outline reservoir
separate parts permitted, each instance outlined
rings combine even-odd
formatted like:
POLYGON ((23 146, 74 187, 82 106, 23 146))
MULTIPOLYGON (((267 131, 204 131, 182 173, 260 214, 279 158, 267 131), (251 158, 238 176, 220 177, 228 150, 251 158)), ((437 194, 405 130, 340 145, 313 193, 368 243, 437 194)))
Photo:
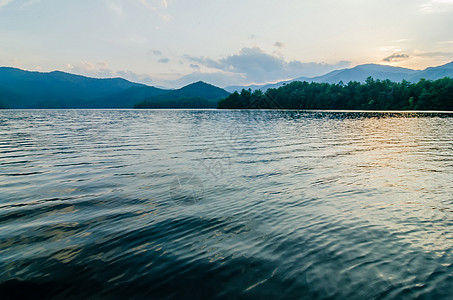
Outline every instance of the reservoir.
POLYGON ((282 111, 274 110, 1 110, 0 115, 0 295, 66 298, 162 298, 331 299, 410 299, 417 298, 450 299, 453 288, 453 113, 423 112, 282 111))

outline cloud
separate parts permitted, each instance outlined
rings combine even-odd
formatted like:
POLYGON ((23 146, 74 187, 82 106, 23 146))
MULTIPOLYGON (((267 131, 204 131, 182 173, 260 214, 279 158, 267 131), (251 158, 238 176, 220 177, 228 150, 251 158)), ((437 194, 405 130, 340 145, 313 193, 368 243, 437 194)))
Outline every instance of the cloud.
POLYGON ((205 66, 209 68, 217 69, 221 69, 223 68, 223 64, 219 62, 212 59, 202 57, 198 57, 186 55, 185 56, 184 54, 183 59, 188 60, 188 61, 197 63, 197 64, 205 66))
POLYGON ((420 11, 423 13, 434 13, 445 12, 446 10, 453 9, 453 0, 428 0, 423 3, 420 7, 420 11))
POLYGON ((159 17, 165 22, 170 22, 174 19, 173 18, 171 15, 165 14, 159 14, 159 17))
POLYGON ((161 56, 162 54, 162 52, 158 50, 154 50, 152 49, 147 53, 151 54, 155 56, 161 56))
POLYGON ((124 15, 124 12, 123 3, 121 2, 118 3, 113 1, 108 0, 110 1, 105 0, 104 2, 108 9, 115 14, 121 17, 124 15))
POLYGON ((116 72, 116 75, 123 78, 133 82, 142 83, 151 85, 153 83, 153 79, 147 74, 139 74, 131 71, 125 70, 121 70, 116 72))
POLYGON ((442 52, 438 51, 440 52, 416 52, 414 55, 414 56, 421 57, 433 58, 434 57, 448 57, 453 56, 453 53, 451 52, 442 52))
POLYGON ((146 7, 154 11, 156 11, 158 8, 159 7, 163 9, 167 9, 168 8, 168 4, 167 0, 139 0, 140 3, 146 7))
POLYGON ((38 3, 42 1, 40 0, 30 0, 21 5, 20 9, 24 9, 28 7, 38 3))
POLYGON ((200 70, 200 66, 197 64, 190 64, 190 68, 197 70, 200 70))
POLYGON ((11 2, 13 1, 11 0, 0 0, 0 7, 1 7, 5 6, 11 2))
POLYGON ((412 54, 412 57, 431 58, 441 57, 446 58, 452 57, 453 53, 451 52, 443 52, 439 51, 435 52, 423 52, 415 50, 411 55, 406 54, 402 53, 395 53, 383 59, 383 61, 388 62, 397 62, 404 61, 410 59, 412 54))
POLYGON ((150 10, 156 13, 160 18, 162 20, 165 22, 169 22, 173 20, 173 16, 163 13, 161 13, 162 10, 166 10, 168 8, 168 4, 167 0, 139 0, 139 4, 140 3, 145 7, 150 10))
POLYGON ((217 60, 202 57, 184 56, 184 59, 211 69, 213 69, 227 73, 240 75, 245 83, 265 83, 305 76, 315 76, 323 74, 336 69, 349 66, 350 62, 340 62, 336 64, 314 63, 304 63, 296 60, 287 62, 284 58, 267 53, 257 46, 253 48, 244 48, 237 54, 231 55, 221 59, 217 60))
POLYGON ((281 42, 278 42, 278 41, 274 43, 274 46, 280 49, 284 48, 285 46, 285 44, 281 42))
POLYGON ((232 55, 220 61, 223 66, 225 70, 241 73, 255 77, 262 77, 267 77, 264 75, 276 72, 280 72, 284 71, 285 66, 285 62, 280 58, 266 53, 258 47, 253 48, 243 48, 238 55, 232 55))
POLYGON ((93 63, 85 61, 81 61, 75 65, 68 64, 66 68, 67 71, 72 73, 79 74, 92 77, 109 78, 113 77, 113 73, 111 69, 109 68, 107 63, 103 62, 93 63))
POLYGON ((156 11, 157 9, 156 7, 150 4, 145 0, 139 0, 140 3, 147 8, 153 11, 156 11))
POLYGON ((407 54, 399 53, 395 53, 383 59, 383 61, 388 62, 394 62, 403 61, 408 59, 411 57, 407 54))
POLYGON ((148 51, 149 56, 150 55, 157 56, 157 58, 160 57, 157 61, 157 62, 162 63, 169 63, 170 61, 170 59, 166 57, 164 57, 162 52, 158 50, 156 50, 152 49, 148 51))
POLYGON ((147 74, 138 74, 132 71, 126 70, 115 71, 111 69, 107 63, 103 62, 93 63, 85 61, 82 61, 74 65, 68 64, 65 69, 65 71, 75 74, 78 74, 90 77, 99 78, 108 78, 119 77, 135 82, 147 84, 151 84, 153 81, 151 77, 147 74))
POLYGON ((160 63, 168 63, 171 61, 167 58, 165 57, 160 59, 157 61, 160 63))

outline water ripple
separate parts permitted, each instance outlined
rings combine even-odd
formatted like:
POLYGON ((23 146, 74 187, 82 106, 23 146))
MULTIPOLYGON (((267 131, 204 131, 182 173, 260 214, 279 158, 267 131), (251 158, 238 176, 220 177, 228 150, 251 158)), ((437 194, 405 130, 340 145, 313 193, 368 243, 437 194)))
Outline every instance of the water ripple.
POLYGON ((277 111, 153 110, 2 110, 0 116, 0 294, 18 298, 64 298, 190 298, 375 299, 426 298, 449 299, 453 281, 453 179, 453 120, 450 113, 277 111))

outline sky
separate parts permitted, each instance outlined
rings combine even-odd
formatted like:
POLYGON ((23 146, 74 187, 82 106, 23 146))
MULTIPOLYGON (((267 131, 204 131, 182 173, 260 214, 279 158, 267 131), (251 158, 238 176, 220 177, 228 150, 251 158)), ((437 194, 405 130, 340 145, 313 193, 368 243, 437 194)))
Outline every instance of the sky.
POLYGON ((220 86, 261 84, 302 77, 313 77, 335 70, 367 63, 373 63, 418 69, 445 64, 453 60, 453 0, 220 0, 0 0, 0 65, 42 72, 57 70, 93 77, 122 77, 132 81, 162 87, 176 88, 192 82, 201 80, 220 86))

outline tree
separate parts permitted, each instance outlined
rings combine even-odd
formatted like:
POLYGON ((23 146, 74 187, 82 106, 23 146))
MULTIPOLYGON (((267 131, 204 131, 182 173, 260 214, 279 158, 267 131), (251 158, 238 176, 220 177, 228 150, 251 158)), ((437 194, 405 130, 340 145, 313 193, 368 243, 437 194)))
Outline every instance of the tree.
POLYGON ((356 109, 379 110, 453 110, 453 79, 445 78, 434 81, 422 79, 417 83, 411 83, 404 80, 398 84, 389 80, 375 80, 369 76, 364 83, 350 82, 345 85, 341 82, 337 84, 298 82, 292 82, 275 89, 269 89, 265 94, 260 90, 252 91, 243 89, 241 93, 235 92, 225 99, 219 102, 218 108, 235 108, 246 109, 250 108, 265 109, 356 109))

